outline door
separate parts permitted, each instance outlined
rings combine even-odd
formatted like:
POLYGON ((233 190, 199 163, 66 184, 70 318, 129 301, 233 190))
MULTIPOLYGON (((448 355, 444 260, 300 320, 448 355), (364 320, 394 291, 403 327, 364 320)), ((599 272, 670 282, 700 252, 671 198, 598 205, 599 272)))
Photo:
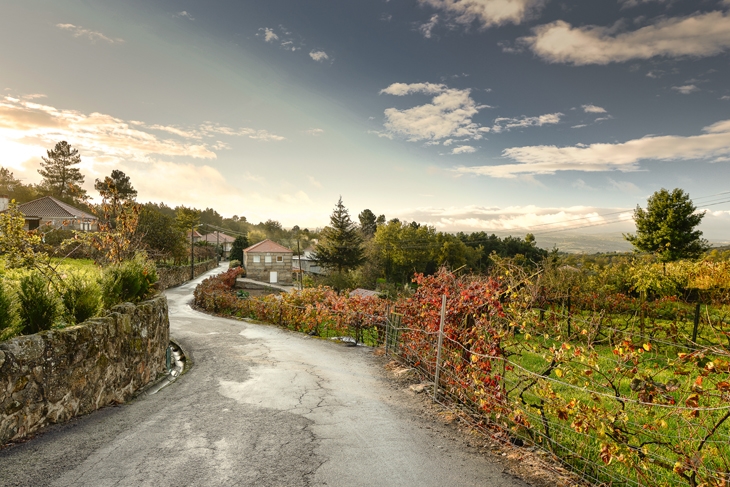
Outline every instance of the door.
POLYGON ((274 271, 271 271, 270 274, 270 283, 277 283, 278 281, 278 272, 274 271))

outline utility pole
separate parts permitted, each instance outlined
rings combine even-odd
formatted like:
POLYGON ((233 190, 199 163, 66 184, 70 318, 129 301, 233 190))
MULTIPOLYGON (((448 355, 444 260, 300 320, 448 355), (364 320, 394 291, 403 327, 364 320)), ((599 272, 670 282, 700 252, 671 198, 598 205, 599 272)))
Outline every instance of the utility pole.
POLYGON ((297 240, 297 248, 298 260, 299 274, 299 278, 300 290, 304 289, 303 288, 303 284, 302 267, 301 260, 302 256, 300 250, 300 242, 298 237, 297 240))
POLYGON ((219 230, 216 230, 216 261, 218 266, 220 263, 219 241, 220 232, 219 230))
POLYGON ((191 251, 190 255, 191 267, 191 280, 193 280, 195 276, 194 275, 194 242, 193 238, 194 234, 195 225, 194 223, 191 227, 191 251))

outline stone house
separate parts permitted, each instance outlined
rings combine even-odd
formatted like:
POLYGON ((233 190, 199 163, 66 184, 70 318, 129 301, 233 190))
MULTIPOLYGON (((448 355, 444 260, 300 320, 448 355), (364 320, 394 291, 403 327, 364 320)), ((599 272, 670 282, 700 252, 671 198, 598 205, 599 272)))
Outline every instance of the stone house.
MULTIPOLYGON (((98 218, 82 210, 78 209, 51 196, 46 196, 20 205, 18 207, 25 217, 25 228, 28 230, 34 230, 43 227, 50 227, 59 229, 89 231, 98 231, 98 218)), ((7 196, 0 196, 0 212, 8 208, 7 196)))
POLYGON ((246 271, 246 277, 255 280, 263 282, 289 285, 293 284, 292 271, 292 263, 293 251, 268 239, 253 245, 244 250, 244 267, 246 271))
POLYGON ((293 256, 293 266, 294 272, 301 272, 306 274, 321 275, 326 274, 325 270, 314 259, 314 247, 310 247, 302 251, 302 256, 293 256))
POLYGON ((211 245, 219 245, 222 250, 224 259, 229 258, 231 249, 235 238, 225 234, 215 231, 216 232, 209 233, 200 237, 195 241, 204 241, 211 245))

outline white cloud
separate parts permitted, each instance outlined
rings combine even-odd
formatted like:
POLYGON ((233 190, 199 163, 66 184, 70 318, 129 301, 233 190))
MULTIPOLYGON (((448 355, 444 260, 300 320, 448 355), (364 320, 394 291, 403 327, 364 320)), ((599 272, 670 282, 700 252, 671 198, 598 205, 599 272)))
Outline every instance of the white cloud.
POLYGON ((628 193, 639 193, 640 189, 633 183, 626 181, 617 181, 611 178, 608 178, 608 181, 611 187, 621 192, 628 193))
POLYGON ((324 61, 329 59, 329 57, 324 51, 320 50, 318 51, 310 51, 309 56, 315 61, 320 62, 324 62, 324 61))
POLYGON ((439 18, 438 14, 433 14, 429 21, 429 22, 423 24, 418 27, 419 32, 426 38, 431 38, 433 28, 437 25, 439 18))
POLYGON ((194 128, 185 128, 125 120, 105 114, 95 112, 88 114, 73 110, 59 109, 52 106, 39 104, 26 99, 7 97, 0 98, 0 145, 4 150, 4 164, 20 170, 29 159, 36 159, 60 140, 66 140, 83 154, 82 164, 92 171, 96 164, 151 163, 161 156, 212 160, 218 158, 215 151, 231 148, 217 136, 247 137, 258 140, 280 140, 284 138, 265 131, 248 128, 233 128, 208 122, 194 128))
POLYGON ((588 125, 586 124, 580 124, 576 125, 570 127, 574 129, 586 127, 588 125))
POLYGON ((395 83, 380 91, 381 94, 388 94, 400 96, 417 93, 435 95, 430 103, 403 110, 395 108, 389 108, 384 111, 386 120, 384 124, 388 133, 407 137, 409 141, 432 140, 439 140, 449 138, 464 138, 477 140, 482 138, 482 133, 490 130, 472 121, 472 117, 478 113, 483 106, 478 106, 470 96, 470 89, 452 89, 443 84, 421 83, 408 84, 400 83, 395 83))
POLYGON ((471 146, 466 145, 462 145, 454 148, 450 153, 456 155, 460 154, 464 154, 473 153, 477 151, 477 149, 471 146))
POLYGON ((307 130, 304 132, 306 133, 313 136, 318 136, 323 134, 324 132, 324 130, 320 128, 315 128, 307 130))
POLYGON ((677 86, 673 86, 671 89, 676 91, 682 94, 687 95, 700 90, 697 86, 693 84, 688 84, 690 85, 677 86))
POLYGON ((193 16, 186 11, 183 10, 183 11, 177 13, 176 16, 179 17, 187 18, 189 20, 194 21, 195 19, 193 16))
POLYGON ((515 163, 491 166, 458 167, 454 170, 460 174, 474 174, 502 178, 513 178, 522 175, 554 174, 559 171, 576 171, 587 172, 616 171, 629 172, 639 170, 639 162, 643 160, 674 161, 704 159, 713 162, 720 162, 726 157, 730 156, 730 120, 724 120, 704 128, 704 134, 691 136, 649 136, 620 143, 611 144, 607 143, 581 144, 570 147, 544 146, 531 146, 510 148, 503 151, 502 155, 515 161, 515 163))
MULTIPOLYGON (((719 98, 722 100, 730 100, 730 96, 726 95, 719 98)), ((730 0, 727 0, 729 1, 730 1, 730 0)))
POLYGON ((100 32, 87 29, 69 23, 65 24, 60 23, 55 25, 56 27, 63 30, 69 31, 76 38, 80 38, 82 37, 87 39, 94 43, 99 40, 110 43, 122 43, 125 41, 120 38, 111 38, 106 36, 100 32))
POLYGON ((449 88, 444 84, 424 83, 414 83, 410 84, 402 83, 394 83, 379 92, 381 94, 388 94, 398 96, 403 96, 416 93, 433 94, 438 94, 445 91, 449 88))
POLYGON ((529 117, 523 116, 519 118, 496 118, 494 124, 491 130, 492 132, 499 133, 504 131, 508 131, 514 128, 524 128, 554 124, 558 124, 561 118, 564 114, 557 112, 558 113, 546 114, 534 117, 529 117))
POLYGON ((503 25, 507 23, 518 24, 540 11, 547 0, 419 0, 420 4, 427 5, 444 12, 457 23, 469 25, 475 22, 482 28, 503 25))
POLYGON ((591 26, 575 27, 562 20, 533 28, 533 36, 520 38, 520 43, 527 46, 536 54, 549 62, 581 65, 623 62, 633 59, 648 59, 659 56, 672 58, 683 57, 705 57, 719 54, 730 48, 730 13, 717 11, 683 17, 663 18, 652 24, 634 31, 618 33, 620 23, 612 27, 591 26))
POLYGON ((267 27, 267 28, 262 29, 264 30, 264 38, 265 42, 273 42, 279 39, 279 37, 272 29, 267 27))
POLYGON ((606 113, 606 111, 604 108, 590 104, 586 105, 582 105, 582 107, 585 113, 606 113))

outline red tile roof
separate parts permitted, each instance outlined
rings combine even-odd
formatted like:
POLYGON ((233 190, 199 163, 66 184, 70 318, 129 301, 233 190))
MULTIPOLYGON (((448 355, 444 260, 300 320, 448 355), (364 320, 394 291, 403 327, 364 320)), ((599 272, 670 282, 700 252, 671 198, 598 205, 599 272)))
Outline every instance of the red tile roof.
POLYGON ((225 234, 217 232, 213 232, 202 236, 201 240, 211 243, 217 243, 215 242, 224 243, 231 243, 235 241, 235 238, 225 234))
POLYGON ((293 253, 293 251, 277 243, 270 240, 271 239, 266 239, 245 249, 244 248, 244 252, 250 252, 289 253, 293 253))

